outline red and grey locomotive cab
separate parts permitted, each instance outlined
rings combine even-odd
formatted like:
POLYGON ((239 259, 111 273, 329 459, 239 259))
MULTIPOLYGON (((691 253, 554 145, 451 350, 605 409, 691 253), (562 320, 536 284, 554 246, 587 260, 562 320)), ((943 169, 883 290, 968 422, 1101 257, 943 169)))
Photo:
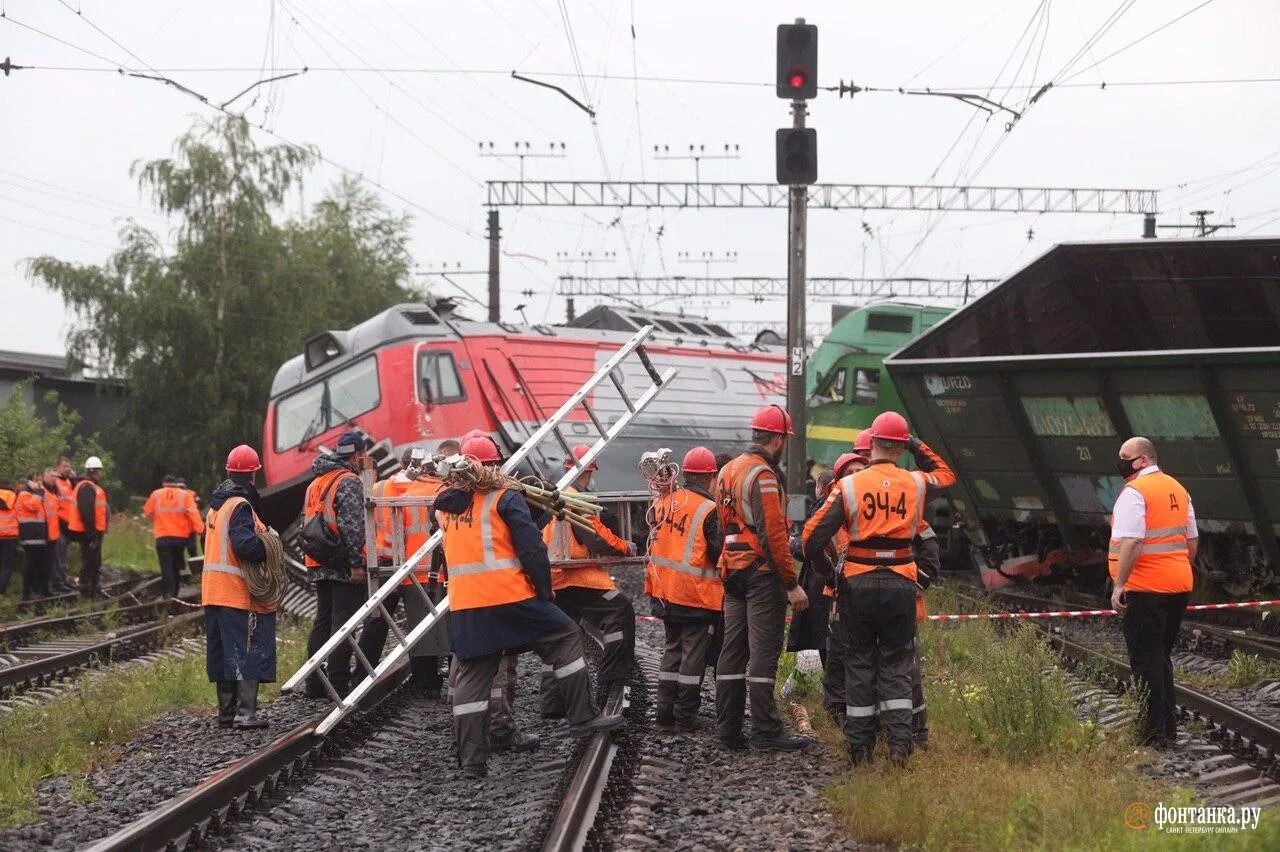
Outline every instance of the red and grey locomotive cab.
MULTIPOLYGON (((656 312, 596 307, 568 326, 516 325, 470 321, 443 303, 397 305, 348 330, 319 332, 305 342, 303 353, 281 366, 272 384, 263 432, 264 508, 271 524, 283 530, 297 515, 314 456, 352 425, 362 429, 377 442, 376 455, 391 461, 406 446, 429 447, 477 428, 489 431, 508 452, 518 446, 644 324, 658 327, 646 347, 657 369, 678 367, 678 377, 602 458, 594 486, 601 490, 634 490, 644 487, 634 467, 642 451, 665 445, 680 454, 696 445, 737 452, 749 437, 745 426, 760 404, 784 401, 784 354, 780 348, 744 344, 714 323, 656 312)), ((593 394, 592 407, 606 427, 622 413, 622 403, 608 383, 593 394)), ((564 452, 550 439, 533 456, 533 465, 545 474, 559 471, 564 452)), ((570 444, 596 433, 582 415, 561 428, 570 444)), ((650 382, 628 365, 619 376, 631 394, 650 382)))

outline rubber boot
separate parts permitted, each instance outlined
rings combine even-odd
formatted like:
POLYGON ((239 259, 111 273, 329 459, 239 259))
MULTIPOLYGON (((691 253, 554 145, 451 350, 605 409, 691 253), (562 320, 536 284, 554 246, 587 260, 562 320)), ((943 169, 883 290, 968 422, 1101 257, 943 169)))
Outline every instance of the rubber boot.
POLYGON ((220 681, 216 684, 218 700, 218 709, 217 722, 220 727, 231 727, 233 721, 236 714, 237 701, 236 688, 236 682, 220 681))
POLYGON ((267 726, 267 722, 257 717, 258 680, 241 680, 236 682, 235 689, 237 704, 237 711, 231 726, 237 729, 250 729, 263 728, 267 726))

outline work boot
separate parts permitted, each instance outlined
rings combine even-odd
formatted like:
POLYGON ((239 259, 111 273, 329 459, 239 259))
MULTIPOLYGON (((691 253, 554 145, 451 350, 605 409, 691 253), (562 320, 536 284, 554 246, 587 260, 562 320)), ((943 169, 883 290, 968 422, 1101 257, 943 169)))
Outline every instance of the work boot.
POLYGON ((658 731, 666 733, 674 733, 676 729, 676 722, 674 716, 670 715, 657 714, 655 722, 655 726, 658 731))
POLYGON ((848 748, 851 761, 854 766, 867 765, 873 763, 874 753, 874 747, 871 745, 864 745, 857 746, 850 744, 848 748))
POLYGON ((537 750, 540 746, 540 741, 538 737, 527 734, 522 731, 516 730, 509 737, 491 738, 490 751, 498 753, 507 752, 529 752, 537 750))
POLYGON ((603 713, 580 725, 571 726, 569 730, 570 735, 576 737, 584 737, 618 728, 625 724, 625 719, 621 714, 607 715, 603 713))
POLYGON ((320 678, 316 673, 306 677, 304 693, 305 697, 316 699, 329 698, 329 695, 320 678))
POLYGON ((741 752, 750 750, 751 747, 746 738, 739 734, 734 735, 720 735, 718 739, 719 745, 724 750, 741 752))
POLYGON ((443 682, 438 670, 438 665, 435 657, 414 657, 410 656, 411 677, 409 683, 415 689, 431 699, 438 700, 441 696, 443 682))
POLYGON ((235 691, 237 703, 237 710, 231 726, 238 729, 252 729, 263 728, 267 726, 267 721, 257 718, 258 680, 241 680, 235 683, 235 691))
POLYGON ((751 746, 758 749, 784 751, 805 750, 814 742, 802 736, 786 734, 783 730, 768 736, 752 735, 751 746))
POLYGON ((902 748, 891 748, 889 756, 889 760, 890 764, 897 768, 905 768, 910 754, 910 750, 902 748))
POLYGON ((558 720, 563 719, 567 716, 564 710, 545 710, 541 712, 541 718, 545 720, 558 720))
POLYGON ((218 704, 217 722, 220 727, 231 727, 237 709, 236 682, 232 681, 218 681, 216 685, 218 704))
POLYGON ((487 766, 483 764, 478 765, 462 767, 462 774, 464 778, 473 779, 482 779, 487 777, 487 766))

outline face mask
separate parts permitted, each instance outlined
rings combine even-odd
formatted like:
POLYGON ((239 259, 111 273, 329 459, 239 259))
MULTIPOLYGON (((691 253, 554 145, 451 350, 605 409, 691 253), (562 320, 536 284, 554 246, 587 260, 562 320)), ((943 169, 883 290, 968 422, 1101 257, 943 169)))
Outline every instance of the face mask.
POLYGON ((1133 464, 1137 459, 1125 459, 1121 458, 1117 460, 1116 468, 1120 475, 1126 478, 1134 473, 1133 464))

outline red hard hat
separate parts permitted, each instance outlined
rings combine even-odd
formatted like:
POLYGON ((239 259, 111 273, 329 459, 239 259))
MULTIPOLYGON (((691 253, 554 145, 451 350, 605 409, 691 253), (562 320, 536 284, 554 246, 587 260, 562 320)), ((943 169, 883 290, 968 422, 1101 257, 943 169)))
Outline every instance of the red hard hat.
POLYGON ((247 473, 257 471, 262 467, 258 453, 250 446, 245 443, 232 449, 227 456, 225 468, 228 472, 237 473, 247 473))
POLYGON ((470 430, 462 436, 461 441, 464 442, 471 438, 482 437, 489 437, 489 433, 481 429, 477 428, 470 430))
POLYGON ((872 441, 872 433, 871 429, 863 429, 856 438, 853 444, 853 451, 864 455, 870 452, 872 441))
POLYGON ((681 467, 685 473, 702 474, 709 474, 718 472, 714 455, 708 448, 699 446, 692 449, 685 454, 681 467))
POLYGON ((854 452, 847 452, 838 457, 832 469, 833 476, 837 479, 841 478, 845 475, 844 468, 852 462, 859 461, 865 465, 868 459, 860 453, 854 452))
POLYGON ((755 413, 751 420, 750 425, 753 430, 773 433, 777 434, 794 435, 791 417, 782 407, 776 404, 772 404, 761 408, 755 413))
MULTIPOLYGON (((573 459, 566 458, 564 464, 565 469, 572 468, 577 460, 581 460, 591 449, 590 445, 584 444, 577 444, 572 449, 573 459)), ((599 468, 593 460, 585 469, 587 471, 595 471, 599 468)))
POLYGON ((499 462, 501 458, 497 445, 490 436, 481 434, 468 437, 462 442, 460 451, 462 455, 470 456, 481 462, 499 462))
POLYGON ((900 413, 888 411, 880 414, 874 419, 869 431, 872 438, 882 440, 905 443, 910 440, 909 428, 906 420, 900 413))

